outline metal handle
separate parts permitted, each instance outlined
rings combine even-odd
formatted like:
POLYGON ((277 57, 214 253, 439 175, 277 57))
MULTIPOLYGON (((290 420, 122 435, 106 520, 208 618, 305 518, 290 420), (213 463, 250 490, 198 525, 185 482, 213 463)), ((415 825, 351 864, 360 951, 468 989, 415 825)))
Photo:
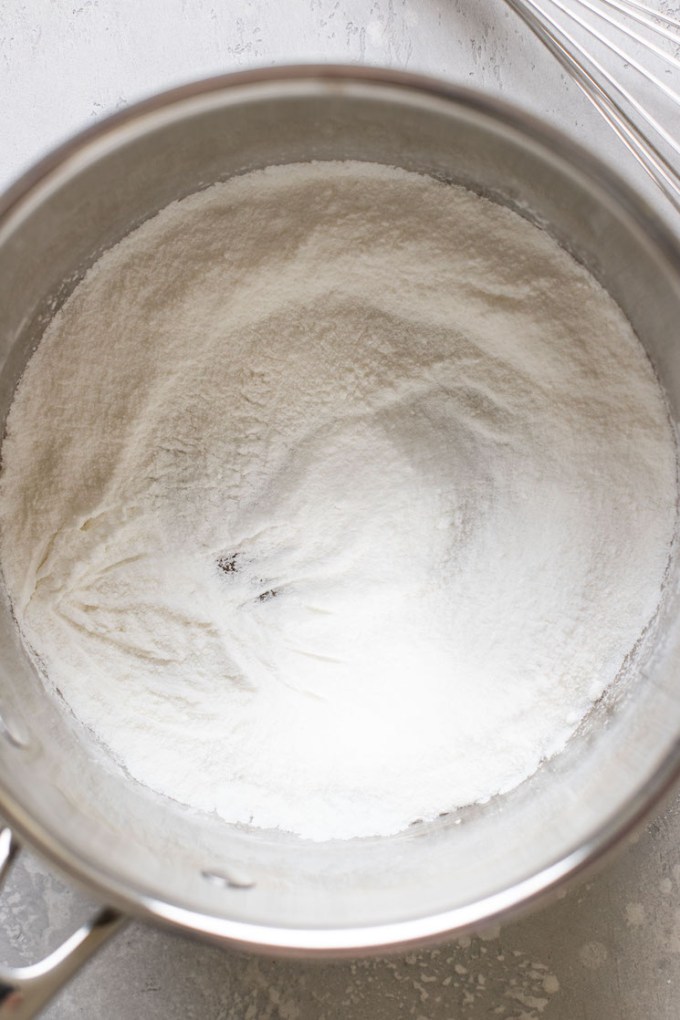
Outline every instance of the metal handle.
MULTIPOLYGON (((11 968, 0 965, 0 1020, 31 1020, 85 962, 124 922, 125 918, 113 909, 104 908, 80 928, 57 949, 40 962, 26 966, 11 968)), ((19 846, 10 828, 0 830, 0 885, 1 889, 19 850, 19 846)))

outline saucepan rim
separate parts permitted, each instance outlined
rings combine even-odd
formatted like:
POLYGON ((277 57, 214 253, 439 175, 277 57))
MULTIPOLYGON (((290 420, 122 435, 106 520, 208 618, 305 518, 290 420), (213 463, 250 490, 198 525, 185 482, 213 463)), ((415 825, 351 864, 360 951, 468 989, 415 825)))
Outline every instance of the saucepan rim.
MULTIPOLYGON (((226 919, 189 909, 173 900, 173 889, 161 900, 72 849, 34 817, 14 796, 6 776, 0 774, 0 810, 22 838, 78 883, 128 914, 159 920, 182 929, 252 950, 284 955, 341 956, 420 944, 454 931, 461 934, 498 921, 529 907, 596 864, 635 830, 655 805, 670 792, 680 774, 680 733, 658 768, 629 801, 584 844, 549 863, 523 881, 488 898, 439 913, 379 925, 324 928, 277 927, 226 919)), ((634 221, 677 277, 680 296, 680 245, 677 238, 651 206, 600 159, 543 121, 500 99, 431 77, 375 67, 306 64, 254 69, 195 81, 158 94, 107 117, 59 146, 20 176, 0 198, 0 245, 5 231, 80 165, 82 159, 125 142, 133 134, 157 125, 159 115, 210 97, 257 97, 257 90, 318 87, 323 95, 360 88, 393 95, 395 99, 431 99, 473 111, 503 125, 527 143, 549 151, 592 183, 634 221)))

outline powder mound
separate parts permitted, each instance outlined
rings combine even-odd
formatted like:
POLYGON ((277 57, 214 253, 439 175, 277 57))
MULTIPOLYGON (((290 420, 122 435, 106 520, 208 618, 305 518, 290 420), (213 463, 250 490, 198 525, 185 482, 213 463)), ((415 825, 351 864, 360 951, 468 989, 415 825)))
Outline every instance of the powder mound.
POLYGON ((393 833, 413 822, 509 790, 562 748, 595 698, 612 682, 657 608, 675 522, 675 448, 662 394, 638 341, 615 302, 554 241, 515 214, 460 188, 392 168, 356 163, 317 163, 256 171, 171 205, 103 256, 54 318, 23 376, 10 411, 0 486, 1 562, 22 635, 74 712, 139 782, 232 822, 282 828, 316 840, 393 833))

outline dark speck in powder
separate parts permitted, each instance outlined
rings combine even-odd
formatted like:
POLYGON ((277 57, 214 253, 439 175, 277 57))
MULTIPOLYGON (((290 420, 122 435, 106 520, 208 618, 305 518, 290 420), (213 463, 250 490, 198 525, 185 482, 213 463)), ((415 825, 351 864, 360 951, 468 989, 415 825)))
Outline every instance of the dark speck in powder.
POLYGON ((217 567, 223 572, 228 574, 237 572, 238 568, 237 563, 239 555, 238 553, 221 556, 217 559, 217 567))

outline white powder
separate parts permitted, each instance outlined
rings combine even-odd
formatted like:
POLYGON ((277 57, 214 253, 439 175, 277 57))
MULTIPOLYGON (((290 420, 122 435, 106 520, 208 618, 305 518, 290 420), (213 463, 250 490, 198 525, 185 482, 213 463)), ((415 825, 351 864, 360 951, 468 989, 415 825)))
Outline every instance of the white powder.
POLYGON ((52 322, 24 375, 9 416, 0 497, 2 567, 24 638, 75 713, 142 784, 231 821, 285 829, 316 839, 395 832, 412 822, 511 789, 562 747, 591 704, 614 678, 657 608, 675 520, 675 447, 657 381, 629 325, 608 295, 549 237, 503 207, 423 177, 375 165, 327 163, 269 169, 242 177, 172 205, 101 258, 52 322))

